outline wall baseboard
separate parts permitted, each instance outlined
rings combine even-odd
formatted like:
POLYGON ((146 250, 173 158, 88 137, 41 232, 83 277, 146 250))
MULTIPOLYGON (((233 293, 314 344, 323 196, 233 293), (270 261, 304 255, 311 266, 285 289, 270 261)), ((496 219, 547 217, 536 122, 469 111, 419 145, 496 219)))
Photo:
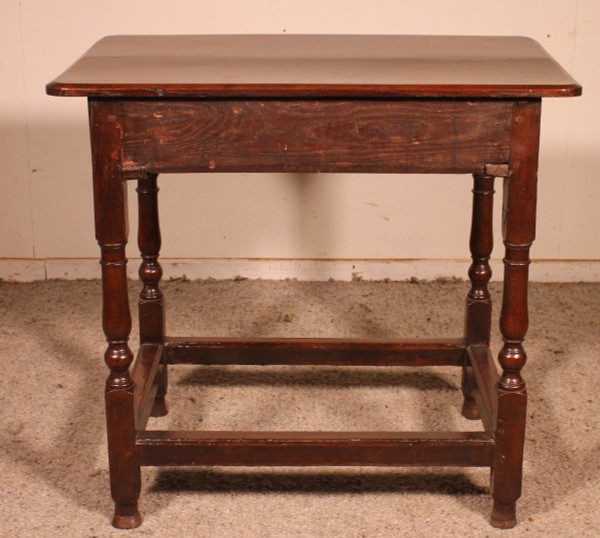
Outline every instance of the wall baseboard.
MULTIPOLYGON (((331 279, 343 281, 360 280, 405 280, 413 278, 428 280, 443 278, 467 278, 468 260, 297 260, 275 259, 161 259, 165 279, 230 279, 239 278, 280 280, 284 279, 313 280, 321 281, 331 279)), ((25 282, 50 279, 94 279, 100 277, 100 266, 96 259, 0 259, 0 279, 8 281, 25 282)), ((531 263, 530 280, 540 282, 600 282, 600 260, 538 260, 531 263)), ((493 280, 501 280, 502 270, 502 260, 492 260, 493 280)), ((136 279, 140 259, 132 258, 128 266, 129 277, 136 279)))

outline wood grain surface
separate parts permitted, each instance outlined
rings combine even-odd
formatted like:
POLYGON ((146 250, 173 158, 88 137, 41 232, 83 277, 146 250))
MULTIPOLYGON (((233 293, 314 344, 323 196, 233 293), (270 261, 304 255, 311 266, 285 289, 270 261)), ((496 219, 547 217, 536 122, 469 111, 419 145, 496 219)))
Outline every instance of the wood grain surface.
POLYGON ((489 466, 494 453, 494 440, 491 434, 483 432, 271 432, 146 431, 138 433, 136 443, 142 465, 175 465, 280 466, 362 465, 393 466, 435 466, 442 465, 465 466, 489 466))
POLYGON ((222 97, 245 96, 300 97, 350 96, 389 97, 542 97, 579 95, 581 88, 536 41, 523 37, 472 36, 303 35, 243 35, 189 36, 109 36, 99 41, 70 68, 47 86, 47 92, 53 95, 111 97, 222 97))
POLYGON ((416 340, 368 339, 346 338, 342 339, 276 338, 257 338, 253 339, 204 337, 200 338, 167 338, 165 352, 168 364, 249 364, 311 365, 388 366, 396 365, 411 366, 442 365, 447 366, 462 366, 466 348, 463 339, 416 340))
POLYGON ((432 99, 387 101, 367 100, 165 100, 129 100, 118 103, 121 108, 119 121, 122 131, 123 170, 143 170, 147 172, 283 172, 464 173, 483 172, 486 163, 508 163, 511 101, 498 100, 438 100, 432 99))

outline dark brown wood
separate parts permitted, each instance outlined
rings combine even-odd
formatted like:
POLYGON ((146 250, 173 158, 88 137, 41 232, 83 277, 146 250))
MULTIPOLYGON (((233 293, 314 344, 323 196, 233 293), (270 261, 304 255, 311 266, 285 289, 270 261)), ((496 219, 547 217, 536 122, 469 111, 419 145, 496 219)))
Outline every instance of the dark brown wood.
MULTIPOLYGON (((492 274, 489 261, 493 246, 493 211, 494 177, 483 174, 474 174, 472 221, 471 225, 470 246, 472 261, 468 274, 471 282, 471 287, 466 300, 465 339, 467 345, 479 344, 484 345, 489 345, 491 322, 491 299, 488 287, 488 283, 492 274)), ((475 381, 472 377, 472 371, 467 363, 463 371, 462 382, 463 402, 462 415, 469 419, 476 419, 480 416, 473 393, 475 381)))
POLYGON ((471 287, 467 297, 466 306, 465 339, 467 345, 479 344, 484 345, 489 345, 491 322, 491 299, 488 286, 492 273, 489 263, 489 259, 493 248, 493 211, 494 177, 475 174, 474 178, 472 222, 471 226, 470 247, 472 262, 468 273, 471 283, 471 287))
POLYGON ((467 361, 463 365, 461 380, 461 389, 463 397, 463 402, 461 412, 463 416, 469 420, 478 420, 481 418, 481 414, 477 404, 476 397, 477 386, 471 365, 467 361))
POLYGON ((135 427, 137 431, 145 429, 149 417, 153 408, 159 384, 161 381, 158 374, 162 365, 160 364, 162 355, 163 348, 161 344, 146 343, 141 345, 134 363, 131 374, 134 384, 135 427))
POLYGON ((115 506, 113 525, 120 528, 133 528, 142 524, 137 505, 141 486, 140 471, 135 448, 135 423, 134 384, 128 369, 134 357, 127 343, 131 329, 131 319, 128 301, 125 248, 128 233, 127 216, 126 186, 120 174, 119 147, 121 133, 111 103, 91 102, 89 108, 92 151, 96 236, 101 249, 103 304, 103 327, 108 344, 104 359, 110 369, 105 395, 111 491, 115 506))
POLYGON ((450 465, 461 466, 490 466, 494 453, 494 441, 491 434, 483 432, 250 432, 151 431, 138 433, 137 445, 142 463, 146 465, 171 465, 282 466, 344 466, 348 465, 405 466, 423 465, 428 466, 450 465))
POLYGON ((495 432, 497 411, 497 389, 498 375, 493 358, 488 347, 484 345, 472 345, 467 348, 468 367, 473 384, 473 397, 475 398, 480 417, 486 430, 490 432, 495 432))
MULTIPOLYGON (((138 211, 139 215, 138 242, 142 260, 139 270, 139 275, 143 285, 139 300, 139 310, 140 344, 149 342, 164 344, 165 332, 164 299, 159 284, 162 274, 162 269, 158 260, 161 243, 161 239, 158 212, 158 191, 156 174, 143 174, 138 180, 138 211)), ((167 365, 159 365, 158 380, 158 388, 151 416, 165 416, 167 412, 165 398, 167 390, 167 365)))
POLYGON ((168 409, 166 403, 166 396, 168 385, 168 372, 166 363, 159 366, 156 377, 157 385, 157 390, 151 411, 151 417, 162 417, 168 415, 168 409))
POLYGON ((260 338, 254 339, 205 337, 201 338, 170 338, 165 341, 165 356, 168 364, 303 365, 393 366, 422 366, 429 365, 452 366, 463 366, 465 354, 465 344, 463 339, 418 340, 363 339, 348 339, 260 338))
POLYGON ((341 97, 345 98, 366 97, 390 98, 431 97, 489 97, 528 98, 579 95, 582 89, 537 42, 524 37, 484 36, 246 35, 222 35, 218 36, 109 36, 98 42, 70 68, 47 86, 47 92, 54 95, 109 97, 195 98, 218 97, 341 97))
POLYGON ((485 163, 509 162, 510 102, 498 100, 480 101, 453 100, 447 101, 421 99, 417 101, 266 100, 156 101, 151 100, 127 101, 122 105, 123 147, 123 170, 141 170, 149 172, 326 172, 430 173, 435 172, 462 173, 483 172, 485 163))
POLYGON ((492 467, 492 525, 504 528, 515 525, 515 508, 521 489, 527 391, 520 372, 527 358, 522 344, 527 330, 527 289, 529 250, 535 234, 536 181, 541 97, 579 95, 582 88, 533 40, 511 37, 376 36, 114 36, 101 40, 68 71, 46 86, 51 95, 88 95, 93 163, 96 236, 100 245, 103 283, 103 325, 108 343, 105 358, 110 371, 105 390, 111 490, 115 505, 114 526, 131 529, 142 522, 137 508, 141 465, 475 465, 492 467), (156 174, 163 172, 227 172, 372 172, 474 173, 475 183, 470 247, 472 260, 464 339, 430 341, 307 339, 166 338, 158 258, 160 247, 156 174), (223 364, 446 365, 463 366, 464 416, 482 419, 486 432, 219 432, 143 431, 149 414, 162 415, 167 364, 223 364), (489 349, 490 303, 487 287, 492 239, 492 177, 504 177, 503 239, 506 248, 503 298, 500 325, 504 343, 498 358, 503 371, 499 377, 489 349), (131 327, 126 278, 127 207, 125 183, 127 179, 138 180, 141 264, 140 326, 141 348, 132 371, 128 372, 133 356, 127 344, 131 327))
POLYGON ((527 397, 525 384, 520 372, 526 361, 526 354, 522 345, 528 326, 527 292, 528 284, 529 250, 535 237, 536 191, 541 101, 516 102, 513 106, 511 137, 511 152, 509 176, 504 181, 503 236, 506 252, 504 260, 504 281, 503 300, 500 318, 500 327, 504 341, 498 360, 502 368, 502 374, 498 383, 498 406, 496 432, 497 449, 492 472, 492 495, 494 502, 491 522, 495 527, 508 528, 516 525, 516 501, 521 494, 523 449, 525 436, 526 406, 527 397))

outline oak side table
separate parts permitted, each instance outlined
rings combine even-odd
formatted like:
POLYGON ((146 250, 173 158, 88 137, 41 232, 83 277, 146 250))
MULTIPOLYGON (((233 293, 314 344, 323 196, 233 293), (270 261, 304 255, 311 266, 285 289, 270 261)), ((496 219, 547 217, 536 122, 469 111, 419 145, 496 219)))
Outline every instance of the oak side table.
POLYGON ((523 342, 528 325, 527 300, 529 249, 534 239, 541 98, 581 95, 581 88, 535 41, 520 37, 247 35, 239 36, 109 36, 96 43, 75 64, 46 87, 50 95, 88 97, 91 136, 96 237, 101 249, 104 330, 108 343, 105 359, 110 371, 106 384, 106 410, 111 490, 115 505, 113 526, 130 529, 139 525, 140 466, 290 466, 414 466, 482 466, 491 468, 492 526, 508 529, 516 524, 515 504, 521 493, 522 461, 526 415, 526 388, 520 371, 526 360, 523 342), (157 204, 157 175, 176 172, 429 173, 472 174, 474 179, 469 278, 464 336, 458 338, 430 340, 367 339, 262 339, 166 337, 159 254, 160 238, 157 204), (383 432, 147 431, 148 417, 166 415, 167 366, 179 364, 403 366, 452 365, 462 369, 463 416, 483 422, 481 432, 383 432), (498 373, 489 348, 491 302, 487 287, 491 275, 493 178, 503 177, 504 283, 500 327, 505 342, 497 357, 502 372, 498 373), (142 289, 139 301, 140 344, 136 360, 128 344, 131 322, 126 283, 126 180, 137 180, 142 289))

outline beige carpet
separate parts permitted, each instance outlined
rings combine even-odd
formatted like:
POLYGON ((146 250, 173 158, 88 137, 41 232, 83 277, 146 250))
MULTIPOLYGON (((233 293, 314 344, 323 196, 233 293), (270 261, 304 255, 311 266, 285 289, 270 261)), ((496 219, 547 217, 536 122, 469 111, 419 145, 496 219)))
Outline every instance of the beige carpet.
MULTIPOLYGON (((518 525, 513 531, 494 531, 487 522, 490 505, 487 469, 269 468, 144 469, 141 508, 144 524, 134 531, 117 531, 108 524, 113 506, 109 497, 103 413, 103 386, 107 371, 102 359, 104 344, 100 326, 100 290, 98 281, 56 281, 27 284, 0 283, 0 472, 0 535, 8 537, 98 536, 306 537, 453 536, 600 536, 600 284, 538 284, 530 289, 531 325, 526 346, 530 359, 524 371, 530 396, 523 498, 519 502, 518 525)), ((285 367, 179 367, 171 369, 168 417, 150 420, 154 428, 225 429, 298 429, 381 430, 474 429, 478 426, 460 417, 459 370, 450 368, 400 369, 285 367)), ((461 336, 466 283, 453 281, 424 283, 363 282, 176 281, 166 283, 169 335, 309 336, 461 336)), ((499 305, 499 285, 492 286, 495 305, 499 305)), ((131 283, 131 298, 137 294, 138 283, 131 283)))

